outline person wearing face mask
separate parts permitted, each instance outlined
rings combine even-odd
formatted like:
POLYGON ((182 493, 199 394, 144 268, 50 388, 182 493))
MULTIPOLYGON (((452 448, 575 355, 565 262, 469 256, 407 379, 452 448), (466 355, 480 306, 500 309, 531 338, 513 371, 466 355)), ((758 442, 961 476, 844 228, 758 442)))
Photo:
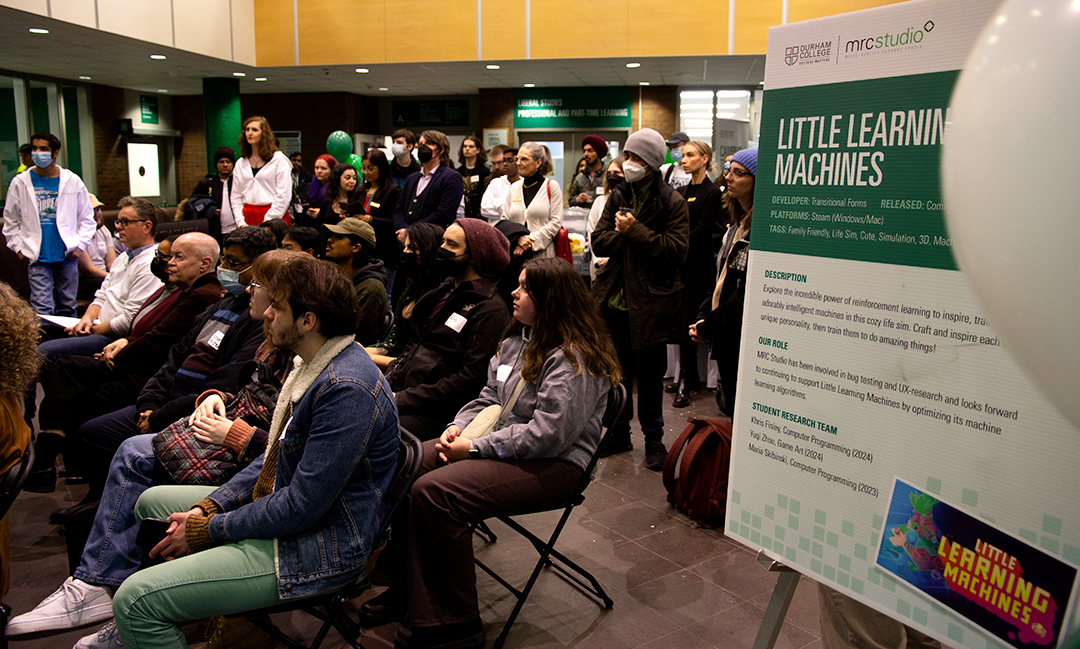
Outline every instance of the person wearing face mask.
POLYGON ((418 143, 418 136, 409 129, 398 129, 392 133, 391 153, 392 157, 390 175, 393 182, 400 187, 404 187, 408 177, 420 170, 420 165, 413 156, 413 152, 416 148, 418 143))
POLYGON ((592 247, 591 241, 592 233, 596 227, 606 205, 608 195, 616 187, 624 181, 624 173, 622 167, 624 160, 621 156, 611 161, 606 170, 603 184, 597 188, 597 196, 590 210, 587 220, 586 231, 590 239, 590 252, 591 256, 590 273, 591 280, 595 282, 597 275, 602 272, 607 263, 608 259, 597 255, 592 247))
POLYGON ((76 297, 78 286, 78 252, 87 248, 97 227, 89 193, 79 176, 55 163, 62 145, 54 134, 42 132, 31 136, 33 167, 19 174, 11 181, 5 200, 2 231, 9 249, 16 253, 20 261, 27 261, 31 307, 40 315, 76 316, 76 297))
POLYGON ((549 152, 545 146, 532 142, 525 142, 518 150, 517 162, 521 178, 512 184, 506 198, 502 218, 527 227, 529 235, 518 241, 527 250, 531 250, 535 258, 555 257, 555 239, 561 227, 562 213, 562 193, 558 183, 546 177, 553 169, 549 152))
POLYGON ((506 237, 493 227, 479 219, 459 219, 446 229, 436 262, 445 279, 442 284, 419 298, 408 322, 410 329, 409 338, 417 341, 388 368, 387 378, 395 394, 401 425, 422 440, 436 438, 461 406, 477 396, 484 385, 487 363, 496 350, 500 336, 510 319, 506 304, 498 295, 495 277, 509 263, 510 253, 506 237))
MULTIPOLYGON (((682 297, 682 322, 688 324, 696 320, 699 304, 714 288, 714 272, 715 264, 712 248, 712 233, 726 230, 726 215, 720 190, 707 176, 714 171, 712 148, 706 142, 692 141, 683 145, 681 166, 691 177, 691 181, 677 190, 687 201, 690 220, 690 239, 687 258, 679 273, 685 286, 682 297)), ((702 389, 698 366, 698 344, 690 339, 688 333, 683 332, 679 343, 680 369, 673 406, 677 408, 687 407, 690 403, 690 393, 702 389)))
POLYGON ((668 154, 672 162, 661 166, 660 171, 664 182, 676 189, 690 183, 690 175, 684 171, 681 162, 683 155, 683 148, 690 140, 687 134, 682 132, 675 132, 666 142, 668 149, 668 154))
POLYGON ((420 171, 410 175, 405 184, 394 213, 394 222, 399 243, 403 241, 408 226, 417 222, 428 222, 446 227, 454 221, 463 196, 464 184, 462 176, 455 171, 448 152, 450 140, 440 131, 428 130, 421 134, 417 150, 421 166, 420 171))
POLYGON ((637 418, 645 439, 645 468, 657 471, 661 470, 667 453, 663 440, 663 379, 666 368, 666 343, 677 341, 680 331, 679 310, 683 286, 678 273, 686 259, 689 245, 689 215, 685 199, 662 180, 659 170, 665 155, 665 140, 654 129, 643 129, 630 135, 623 148, 625 182, 614 188, 608 197, 602 216, 591 235, 595 254, 609 258, 605 271, 599 274, 592 288, 611 330, 625 374, 623 382, 628 394, 626 407, 602 447, 604 456, 631 450, 630 422, 633 411, 631 396, 636 380, 638 407, 637 418))

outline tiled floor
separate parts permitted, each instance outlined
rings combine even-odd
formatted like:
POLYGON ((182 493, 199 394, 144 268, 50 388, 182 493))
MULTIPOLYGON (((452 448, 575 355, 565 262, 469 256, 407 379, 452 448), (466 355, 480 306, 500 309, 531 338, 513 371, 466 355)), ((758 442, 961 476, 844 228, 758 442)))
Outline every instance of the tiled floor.
MULTIPOLYGON (((748 649, 752 644, 777 577, 756 564, 755 551, 727 539, 720 531, 702 529, 668 505, 660 474, 642 468, 644 452, 640 436, 635 432, 635 450, 603 460, 583 505, 576 509, 557 544, 560 550, 595 574, 616 604, 607 611, 555 572, 544 571, 509 636, 506 647, 606 649, 710 649, 748 649)), ((22 494, 10 512, 11 543, 13 559, 11 589, 5 601, 16 614, 29 610, 68 577, 65 545, 57 527, 46 523, 49 511, 79 501, 85 488, 64 486, 62 480, 55 494, 22 494)), ((536 558, 528 542, 496 522, 491 525, 499 540, 489 545, 477 537, 474 544, 478 556, 514 583, 523 584, 536 558)), ((819 649, 817 597, 813 582, 801 580, 776 646, 780 649, 819 649)), ((488 627, 489 647, 515 603, 508 592, 481 571, 478 576, 482 618, 488 627)), ((672 444, 690 416, 718 418, 713 392, 699 392, 688 409, 670 408, 671 395, 665 395, 666 444, 672 444)), ((17 649, 67 648, 95 628, 12 644, 17 649)), ((367 631, 361 641, 369 649, 391 647, 396 624, 367 631)), ((300 614, 274 618, 285 629, 310 638, 316 625, 300 614)), ((547 513, 521 519, 536 530, 550 530, 558 515, 547 513)), ((333 630, 324 647, 348 647, 333 630)), ((196 641, 200 634, 193 628, 188 640, 196 641)))

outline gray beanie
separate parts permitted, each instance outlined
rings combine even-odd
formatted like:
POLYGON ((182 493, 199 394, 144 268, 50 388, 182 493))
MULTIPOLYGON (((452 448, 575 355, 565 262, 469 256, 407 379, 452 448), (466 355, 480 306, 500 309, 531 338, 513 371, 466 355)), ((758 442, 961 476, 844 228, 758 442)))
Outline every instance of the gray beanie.
POLYGON ((664 137, 656 131, 650 128, 644 128, 630 135, 623 147, 623 151, 633 153, 641 158, 650 167, 656 172, 665 161, 667 145, 664 137))

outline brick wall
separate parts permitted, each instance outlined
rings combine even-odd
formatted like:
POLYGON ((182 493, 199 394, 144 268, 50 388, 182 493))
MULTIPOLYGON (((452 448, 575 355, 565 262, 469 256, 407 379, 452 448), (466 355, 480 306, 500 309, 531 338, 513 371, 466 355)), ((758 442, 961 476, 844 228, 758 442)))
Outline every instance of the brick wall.
POLYGON ((639 86, 632 94, 632 132, 644 128, 651 128, 659 132, 666 138, 677 130, 678 122, 678 90, 676 86, 639 86))
POLYGON ((182 135, 174 140, 174 153, 176 157, 177 194, 176 201, 190 197, 195 185, 210 171, 206 167, 206 142, 203 98, 199 95, 173 97, 173 120, 175 129, 181 131, 182 135))
POLYGON ((514 143, 514 91, 510 89, 479 89, 479 113, 481 129, 486 128, 509 128, 509 142, 514 143))
POLYGON ((310 171, 316 157, 324 153, 328 136, 337 129, 350 133, 378 133, 378 99, 342 92, 330 93, 280 94, 254 94, 241 96, 241 110, 244 118, 253 115, 263 115, 275 131, 301 131, 302 151, 305 167, 310 171))
POLYGON ((114 208, 119 199, 129 193, 126 146, 119 132, 118 121, 124 113, 124 94, 122 89, 94 84, 91 88, 91 94, 98 189, 97 196, 108 208, 114 208))

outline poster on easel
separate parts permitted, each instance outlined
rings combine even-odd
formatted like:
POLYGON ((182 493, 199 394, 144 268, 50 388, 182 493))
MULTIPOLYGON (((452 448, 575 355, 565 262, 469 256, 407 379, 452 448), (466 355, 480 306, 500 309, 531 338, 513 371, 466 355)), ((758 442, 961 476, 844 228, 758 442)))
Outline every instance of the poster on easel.
POLYGON ((951 93, 970 51, 999 4, 991 0, 918 0, 770 29, 747 280, 726 527, 727 535, 952 647, 977 649, 1057 647, 1074 627, 1080 544, 1080 434, 1020 371, 975 300, 954 259, 944 217, 940 173, 941 147, 948 137, 951 93))

